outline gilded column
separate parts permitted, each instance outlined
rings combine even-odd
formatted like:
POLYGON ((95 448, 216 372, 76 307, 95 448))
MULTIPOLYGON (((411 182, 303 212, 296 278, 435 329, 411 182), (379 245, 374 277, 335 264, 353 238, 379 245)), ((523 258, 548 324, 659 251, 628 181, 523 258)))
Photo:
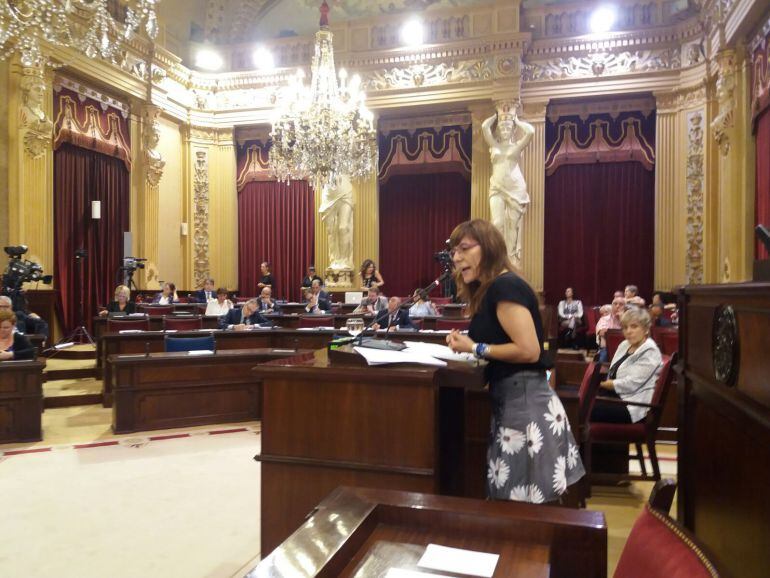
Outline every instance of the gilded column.
POLYGON ((53 274, 53 155, 52 144, 53 124, 51 120, 53 111, 52 86, 53 74, 37 67, 21 67, 13 63, 9 80, 8 103, 9 124, 8 209, 8 242, 12 244, 26 244, 29 248, 26 258, 41 264, 46 274, 53 274))
POLYGON ((238 201, 236 185, 236 160, 235 143, 232 129, 222 129, 217 132, 216 144, 211 150, 211 160, 209 164, 209 264, 211 276, 215 279, 217 286, 233 287, 237 286, 238 274, 238 201))
POLYGON ((490 211, 488 194, 491 171, 491 162, 489 150, 489 146, 485 141, 481 126, 484 120, 495 113, 495 109, 491 102, 470 106, 472 118, 472 135, 471 202, 471 211, 470 218, 477 218, 490 220, 490 211))
MULTIPOLYGON (((9 192, 8 185, 8 160, 9 156, 8 143, 8 137, 9 133, 8 126, 9 121, 8 117, 9 111, 7 97, 0 100, 0 246, 4 246, 8 245, 8 196, 9 192)), ((0 61, 0 94, 9 95, 9 67, 7 61, 0 61)))
POLYGON ((183 261, 185 265, 183 272, 186 287, 193 288, 201 287, 206 278, 211 277, 210 264, 210 234, 209 229, 210 193, 212 152, 215 148, 217 137, 216 128, 191 127, 187 165, 188 187, 183 195, 182 212, 187 228, 187 234, 183 244, 183 261))
POLYGON ((524 218, 522 269, 523 274, 534 290, 539 292, 543 291, 544 263, 544 220, 545 153, 545 130, 547 102, 525 103, 520 115, 522 119, 532 125, 535 130, 532 140, 523 152, 520 160, 522 172, 526 182, 530 203, 524 218))
MULTIPOLYGON (((314 264, 317 272, 322 277, 329 264, 328 254, 329 256, 328 241, 325 226, 321 220, 319 214, 319 210, 322 204, 322 191, 317 188, 314 192, 314 216, 315 224, 314 228, 315 250, 314 264)), ((362 184, 358 181, 354 181, 354 196, 362 184)))
MULTIPOLYGON (((378 179, 376 174, 372 174, 369 178, 354 181, 354 252, 354 287, 358 281, 357 273, 361 263, 368 258, 372 259, 379 264, 379 212, 378 179)), ((316 249, 316 259, 320 257, 317 244, 316 249)), ((387 271, 384 275, 387 282, 387 271)), ((319 270, 318 263, 315 270, 319 270)))

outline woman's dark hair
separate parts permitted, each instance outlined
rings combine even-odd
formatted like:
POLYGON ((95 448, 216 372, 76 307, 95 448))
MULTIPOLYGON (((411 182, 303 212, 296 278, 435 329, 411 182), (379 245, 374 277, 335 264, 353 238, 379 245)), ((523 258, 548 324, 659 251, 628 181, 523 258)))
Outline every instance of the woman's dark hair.
POLYGON ((478 279, 468 284, 464 282, 460 271, 456 271, 455 278, 459 299, 468 303, 468 311, 471 316, 478 311, 481 301, 492 282, 504 271, 510 271, 520 275, 513 265, 508 256, 504 238, 497 228, 487 220, 475 219, 460 224, 455 228, 450 237, 450 248, 454 249, 464 237, 469 237, 479 244, 481 251, 481 259, 478 279))
POLYGON ((219 295, 223 294, 227 296, 228 295, 228 291, 227 288, 223 287, 221 287, 217 289, 217 295, 219 295))
POLYGON ((366 274, 366 270, 367 270, 369 266, 374 266, 374 268, 373 275, 376 270, 376 265, 374 261, 370 259, 366 259, 363 263, 361 267, 360 272, 362 277, 366 274))
POLYGON ((172 282, 167 282, 166 285, 168 285, 169 288, 172 293, 174 293, 176 292, 176 288, 174 283, 172 282))

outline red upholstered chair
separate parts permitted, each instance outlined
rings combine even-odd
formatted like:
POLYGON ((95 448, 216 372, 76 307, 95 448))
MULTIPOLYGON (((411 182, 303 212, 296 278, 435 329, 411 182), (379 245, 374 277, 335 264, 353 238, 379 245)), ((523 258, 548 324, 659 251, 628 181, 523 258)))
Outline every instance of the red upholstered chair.
POLYGON ((299 328, 324 327, 329 327, 334 326, 334 317, 329 315, 306 315, 300 317, 299 324, 299 328))
POLYGON ((457 329, 461 331, 465 331, 468 330, 470 323, 470 319, 464 318, 460 318, 456 319, 436 319, 435 324, 435 330, 446 330, 457 329))
POLYGON ((418 330, 422 330, 424 325, 424 320, 421 318, 412 318, 410 319, 412 323, 417 329, 418 330))
POLYGON ((163 316, 172 314, 174 310, 174 305, 158 305, 144 304, 139 306, 139 311, 147 314, 153 316, 163 316))
POLYGON ((679 340, 679 336, 678 329, 669 327, 652 327, 652 335, 654 340, 663 354, 669 355, 678 352, 679 340))
POLYGON ((149 318, 145 317, 143 318, 136 318, 124 320, 118 319, 107 319, 106 333, 117 333, 123 330, 140 330, 147 331, 150 329, 149 318))
POLYGON ((617 349, 620 344, 624 339, 623 335, 622 330, 618 329, 610 329, 606 332, 605 336, 608 359, 611 362, 617 349))
MULTIPOLYGON (((674 374, 671 368, 676 358, 676 354, 670 356, 664 355, 662 368, 654 388, 651 404, 645 404, 625 401, 613 398, 603 398, 602 403, 615 403, 628 406, 632 405, 648 407, 649 411, 641 421, 630 424, 624 424, 597 422, 590 421, 585 442, 585 449, 586 455, 590 455, 592 443, 634 445, 637 452, 635 456, 628 456, 639 460, 642 472, 640 476, 621 474, 621 479, 660 480, 660 472, 655 445, 658 427, 667 396, 674 374), (642 442, 646 444, 653 471, 652 476, 648 476, 642 448, 642 442)), ((610 476, 603 473, 602 477, 610 476)))
POLYGON ((184 317, 164 316, 163 319, 163 329, 166 330, 189 331, 197 330, 202 328, 202 318, 199 316, 188 316, 184 317))
POLYGON ((236 303, 244 303, 248 301, 254 297, 236 297, 235 300, 236 303))
POLYGON ((585 330, 586 337, 592 342, 588 345, 595 345, 596 325, 600 316, 599 311, 599 307, 592 307, 585 308, 584 314, 585 330))
MULTIPOLYGON (((578 423, 573 425, 573 433, 582 451, 588 438, 590 425, 589 420, 594 404, 596 395, 602 376, 602 365, 592 360, 585 369, 578 393, 578 423)), ((582 458, 587 475, 583 484, 583 507, 585 498, 591 497, 589 480, 591 468, 591 456, 589 451, 583 451, 582 458)))
POLYGON ((449 304, 452 302, 451 297, 432 297, 431 300, 434 305, 442 305, 449 304))
POLYGON ((683 528, 664 511, 656 507, 654 503, 655 490, 653 495, 637 519, 630 533, 615 570, 614 578, 718 578, 722 575, 714 560, 696 538, 683 528))

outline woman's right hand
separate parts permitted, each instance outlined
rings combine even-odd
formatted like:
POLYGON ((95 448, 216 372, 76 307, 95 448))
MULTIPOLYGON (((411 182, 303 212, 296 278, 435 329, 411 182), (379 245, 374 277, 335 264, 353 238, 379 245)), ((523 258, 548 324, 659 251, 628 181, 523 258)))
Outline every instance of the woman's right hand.
POLYGON ((109 315, 107 309, 102 308, 99 312, 98 316, 102 317, 109 315))

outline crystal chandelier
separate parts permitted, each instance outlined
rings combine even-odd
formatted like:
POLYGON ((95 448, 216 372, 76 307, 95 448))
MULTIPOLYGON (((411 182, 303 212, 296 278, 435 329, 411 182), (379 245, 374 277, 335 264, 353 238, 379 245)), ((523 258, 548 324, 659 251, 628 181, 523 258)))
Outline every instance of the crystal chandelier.
POLYGON ((20 56, 22 65, 26 67, 40 67, 46 63, 41 46, 47 43, 56 47, 68 47, 82 52, 91 58, 100 57, 112 60, 121 46, 121 39, 126 40, 144 22, 144 30, 151 39, 156 37, 158 30, 155 6, 158 0, 127 0, 123 2, 116 0, 0 0, 0 60, 7 59, 17 52, 20 56), (110 7, 116 13, 117 19, 111 14, 110 7))
POLYGON ((365 107, 365 94, 360 88, 360 77, 354 75, 349 82, 344 68, 339 71, 339 82, 335 70, 332 40, 333 36, 328 27, 328 6, 325 0, 321 6, 320 30, 316 34, 315 51, 312 63, 312 76, 309 90, 304 83, 304 74, 301 69, 279 96, 271 133, 272 145, 269 156, 271 172, 281 181, 310 179, 318 191, 325 186, 334 186, 341 175, 359 178, 371 174, 377 165, 377 148, 373 114, 365 107))

